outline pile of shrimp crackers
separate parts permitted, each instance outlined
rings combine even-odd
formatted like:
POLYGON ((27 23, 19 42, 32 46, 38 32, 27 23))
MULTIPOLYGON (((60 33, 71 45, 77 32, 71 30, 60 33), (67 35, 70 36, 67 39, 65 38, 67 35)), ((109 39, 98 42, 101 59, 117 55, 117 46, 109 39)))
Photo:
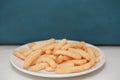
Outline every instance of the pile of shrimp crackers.
POLYGON ((99 61, 100 63, 99 55, 99 51, 96 49, 92 47, 87 46, 85 42, 83 41, 69 42, 69 40, 65 39, 57 40, 53 38, 50 39, 41 41, 36 43, 36 42, 27 43, 28 48, 21 48, 18 50, 13 50, 13 55, 14 55, 20 59, 24 61, 23 68, 24 69, 28 70, 29 69, 30 71, 37 72, 43 70, 47 71, 48 72, 55 72, 57 74, 67 74, 71 73, 82 72, 91 68, 97 64, 99 61))

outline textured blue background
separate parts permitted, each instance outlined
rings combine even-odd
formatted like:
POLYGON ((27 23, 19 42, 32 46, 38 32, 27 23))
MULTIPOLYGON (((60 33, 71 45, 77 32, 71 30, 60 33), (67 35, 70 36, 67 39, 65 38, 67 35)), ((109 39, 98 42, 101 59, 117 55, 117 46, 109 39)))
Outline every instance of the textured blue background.
POLYGON ((47 39, 52 37, 60 39, 63 38, 71 39, 76 40, 82 40, 86 41, 90 43, 99 44, 120 44, 120 0, 0 0, 0 44, 18 44, 25 43, 30 41, 34 41, 47 39))

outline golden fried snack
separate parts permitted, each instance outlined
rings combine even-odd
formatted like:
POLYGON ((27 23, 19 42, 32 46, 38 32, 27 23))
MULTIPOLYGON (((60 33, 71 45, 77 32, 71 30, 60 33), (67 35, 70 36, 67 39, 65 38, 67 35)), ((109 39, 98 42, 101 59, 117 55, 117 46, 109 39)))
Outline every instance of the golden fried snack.
POLYGON ((22 55, 23 54, 29 50, 28 48, 20 48, 19 51, 22 55))
POLYGON ((58 42, 55 48, 56 50, 61 49, 66 43, 67 45, 67 40, 66 39, 62 39, 62 40, 58 42))
POLYGON ((55 69, 51 67, 48 66, 44 69, 48 72, 53 72, 55 69))
POLYGON ((96 63, 100 62, 100 58, 98 57, 95 58, 95 63, 96 63))
POLYGON ((28 51, 22 53, 23 55, 27 57, 28 56, 33 52, 31 49, 26 50, 28 51))
POLYGON ((85 49, 86 47, 85 42, 72 42, 74 43, 69 43, 62 47, 63 50, 66 50, 70 48, 76 48, 85 49))
POLYGON ((66 62, 69 62, 74 63, 75 66, 79 66, 84 64, 87 63, 87 60, 83 59, 79 60, 70 60, 66 62))
POLYGON ((90 60, 90 58, 89 54, 84 51, 80 49, 69 48, 69 51, 73 52, 75 55, 75 53, 79 54, 79 55, 87 60, 90 60))
POLYGON ((67 67, 69 66, 65 67, 66 66, 62 67, 57 67, 55 70, 56 73, 61 74, 66 74, 70 73, 81 72, 90 68, 91 68, 91 64, 89 63, 85 63, 87 64, 84 64, 80 66, 75 66, 67 67))
POLYGON ((27 59, 25 58, 27 57, 23 55, 16 50, 13 51, 13 55, 14 55, 19 58, 23 60, 27 59))
POLYGON ((81 55, 77 53, 74 53, 70 51, 62 50, 58 50, 54 51, 55 56, 56 55, 61 55, 59 54, 63 55, 68 56, 75 59, 81 59, 81 55))
POLYGON ((64 56, 63 55, 59 55, 56 59, 56 61, 58 64, 63 62, 64 60, 64 56))
POLYGON ((88 47, 87 50, 90 55, 93 60, 94 58, 93 64, 100 62, 99 56, 99 52, 94 48, 92 47, 88 47))
POLYGON ((70 67, 59 67, 55 69, 55 72, 58 74, 66 74, 71 73, 84 71, 82 70, 85 70, 80 67, 79 68, 74 66, 70 67))
POLYGON ((96 58, 94 53, 91 48, 87 48, 88 52, 89 56, 90 54, 91 65, 93 66, 95 64, 95 60, 96 58))
POLYGON ((41 50, 45 51, 48 50, 52 50, 56 47, 56 43, 54 43, 49 45, 41 48, 43 49, 41 50))
POLYGON ((49 65, 46 63, 41 63, 37 64, 31 67, 31 69, 34 73, 35 72, 39 71, 47 67, 49 65))
POLYGON ((74 63, 72 62, 64 62, 60 64, 56 67, 69 67, 74 66, 74 63))
POLYGON ((50 55, 51 53, 52 55, 52 51, 50 50, 46 50, 45 53, 46 54, 50 55))
POLYGON ((57 64, 54 60, 55 59, 53 59, 49 57, 41 57, 37 60, 36 64, 43 62, 45 62, 49 64, 52 68, 56 68, 57 64))
POLYGON ((25 69, 29 69, 34 72, 36 72, 42 70, 46 70, 48 72, 54 72, 58 74, 65 74, 79 72, 84 71, 92 67, 98 63, 99 62, 100 62, 99 52, 96 48, 92 47, 86 46, 86 43, 82 41, 83 42, 76 42, 72 41, 70 42, 66 40, 68 39, 57 40, 53 39, 49 39, 49 40, 42 41, 39 43, 33 43, 35 42, 29 43, 26 45, 29 47, 25 48, 21 48, 18 50, 14 50, 12 54, 19 58, 23 60, 24 60, 23 68, 25 69))
POLYGON ((87 47, 90 48, 91 48, 97 58, 99 55, 98 49, 97 51, 96 49, 92 47, 87 47))
POLYGON ((37 50, 33 52, 31 53, 33 54, 31 54, 26 58, 24 63, 23 66, 24 69, 28 69, 32 63, 33 62, 42 54, 42 51, 41 50, 37 50))
POLYGON ((29 46, 27 47, 31 49, 35 44, 36 46, 36 43, 32 42, 27 44, 29 46))
POLYGON ((56 42, 55 39, 50 39, 45 41, 44 41, 35 45, 32 47, 30 48, 33 50, 41 49, 41 48, 54 43, 56 42))
POLYGON ((41 55, 40 58, 42 57, 46 58, 45 57, 53 58, 51 59, 56 60, 56 56, 55 55, 51 55, 45 54, 46 55, 41 55))
POLYGON ((72 59, 72 58, 64 55, 63 57, 64 61, 67 61, 72 59))

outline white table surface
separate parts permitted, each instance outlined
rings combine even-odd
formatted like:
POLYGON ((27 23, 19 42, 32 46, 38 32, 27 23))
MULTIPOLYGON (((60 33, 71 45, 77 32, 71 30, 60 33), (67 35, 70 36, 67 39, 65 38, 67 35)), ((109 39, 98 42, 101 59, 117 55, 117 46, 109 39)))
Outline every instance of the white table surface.
POLYGON ((68 78, 58 78, 60 79, 54 78, 46 78, 38 77, 30 75, 24 73, 19 71, 12 66, 9 61, 9 60, 12 50, 20 46, 2 46, 1 44, 0 49, 0 80, 120 80, 120 46, 116 47, 106 46, 107 47, 99 46, 99 48, 104 52, 106 57, 106 61, 105 65, 96 71, 93 72, 85 75, 76 77, 68 78))

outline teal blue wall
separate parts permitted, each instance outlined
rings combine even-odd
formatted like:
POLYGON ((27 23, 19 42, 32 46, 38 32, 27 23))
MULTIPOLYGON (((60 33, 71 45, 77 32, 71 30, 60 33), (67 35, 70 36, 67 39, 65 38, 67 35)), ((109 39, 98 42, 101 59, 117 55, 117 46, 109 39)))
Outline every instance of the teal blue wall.
POLYGON ((90 43, 99 44, 120 44, 120 0, 0 0, 0 44, 18 44, 25 43, 31 41, 36 41, 50 38, 52 37, 61 39, 62 38, 66 38, 76 40, 82 40, 86 41, 90 43))

